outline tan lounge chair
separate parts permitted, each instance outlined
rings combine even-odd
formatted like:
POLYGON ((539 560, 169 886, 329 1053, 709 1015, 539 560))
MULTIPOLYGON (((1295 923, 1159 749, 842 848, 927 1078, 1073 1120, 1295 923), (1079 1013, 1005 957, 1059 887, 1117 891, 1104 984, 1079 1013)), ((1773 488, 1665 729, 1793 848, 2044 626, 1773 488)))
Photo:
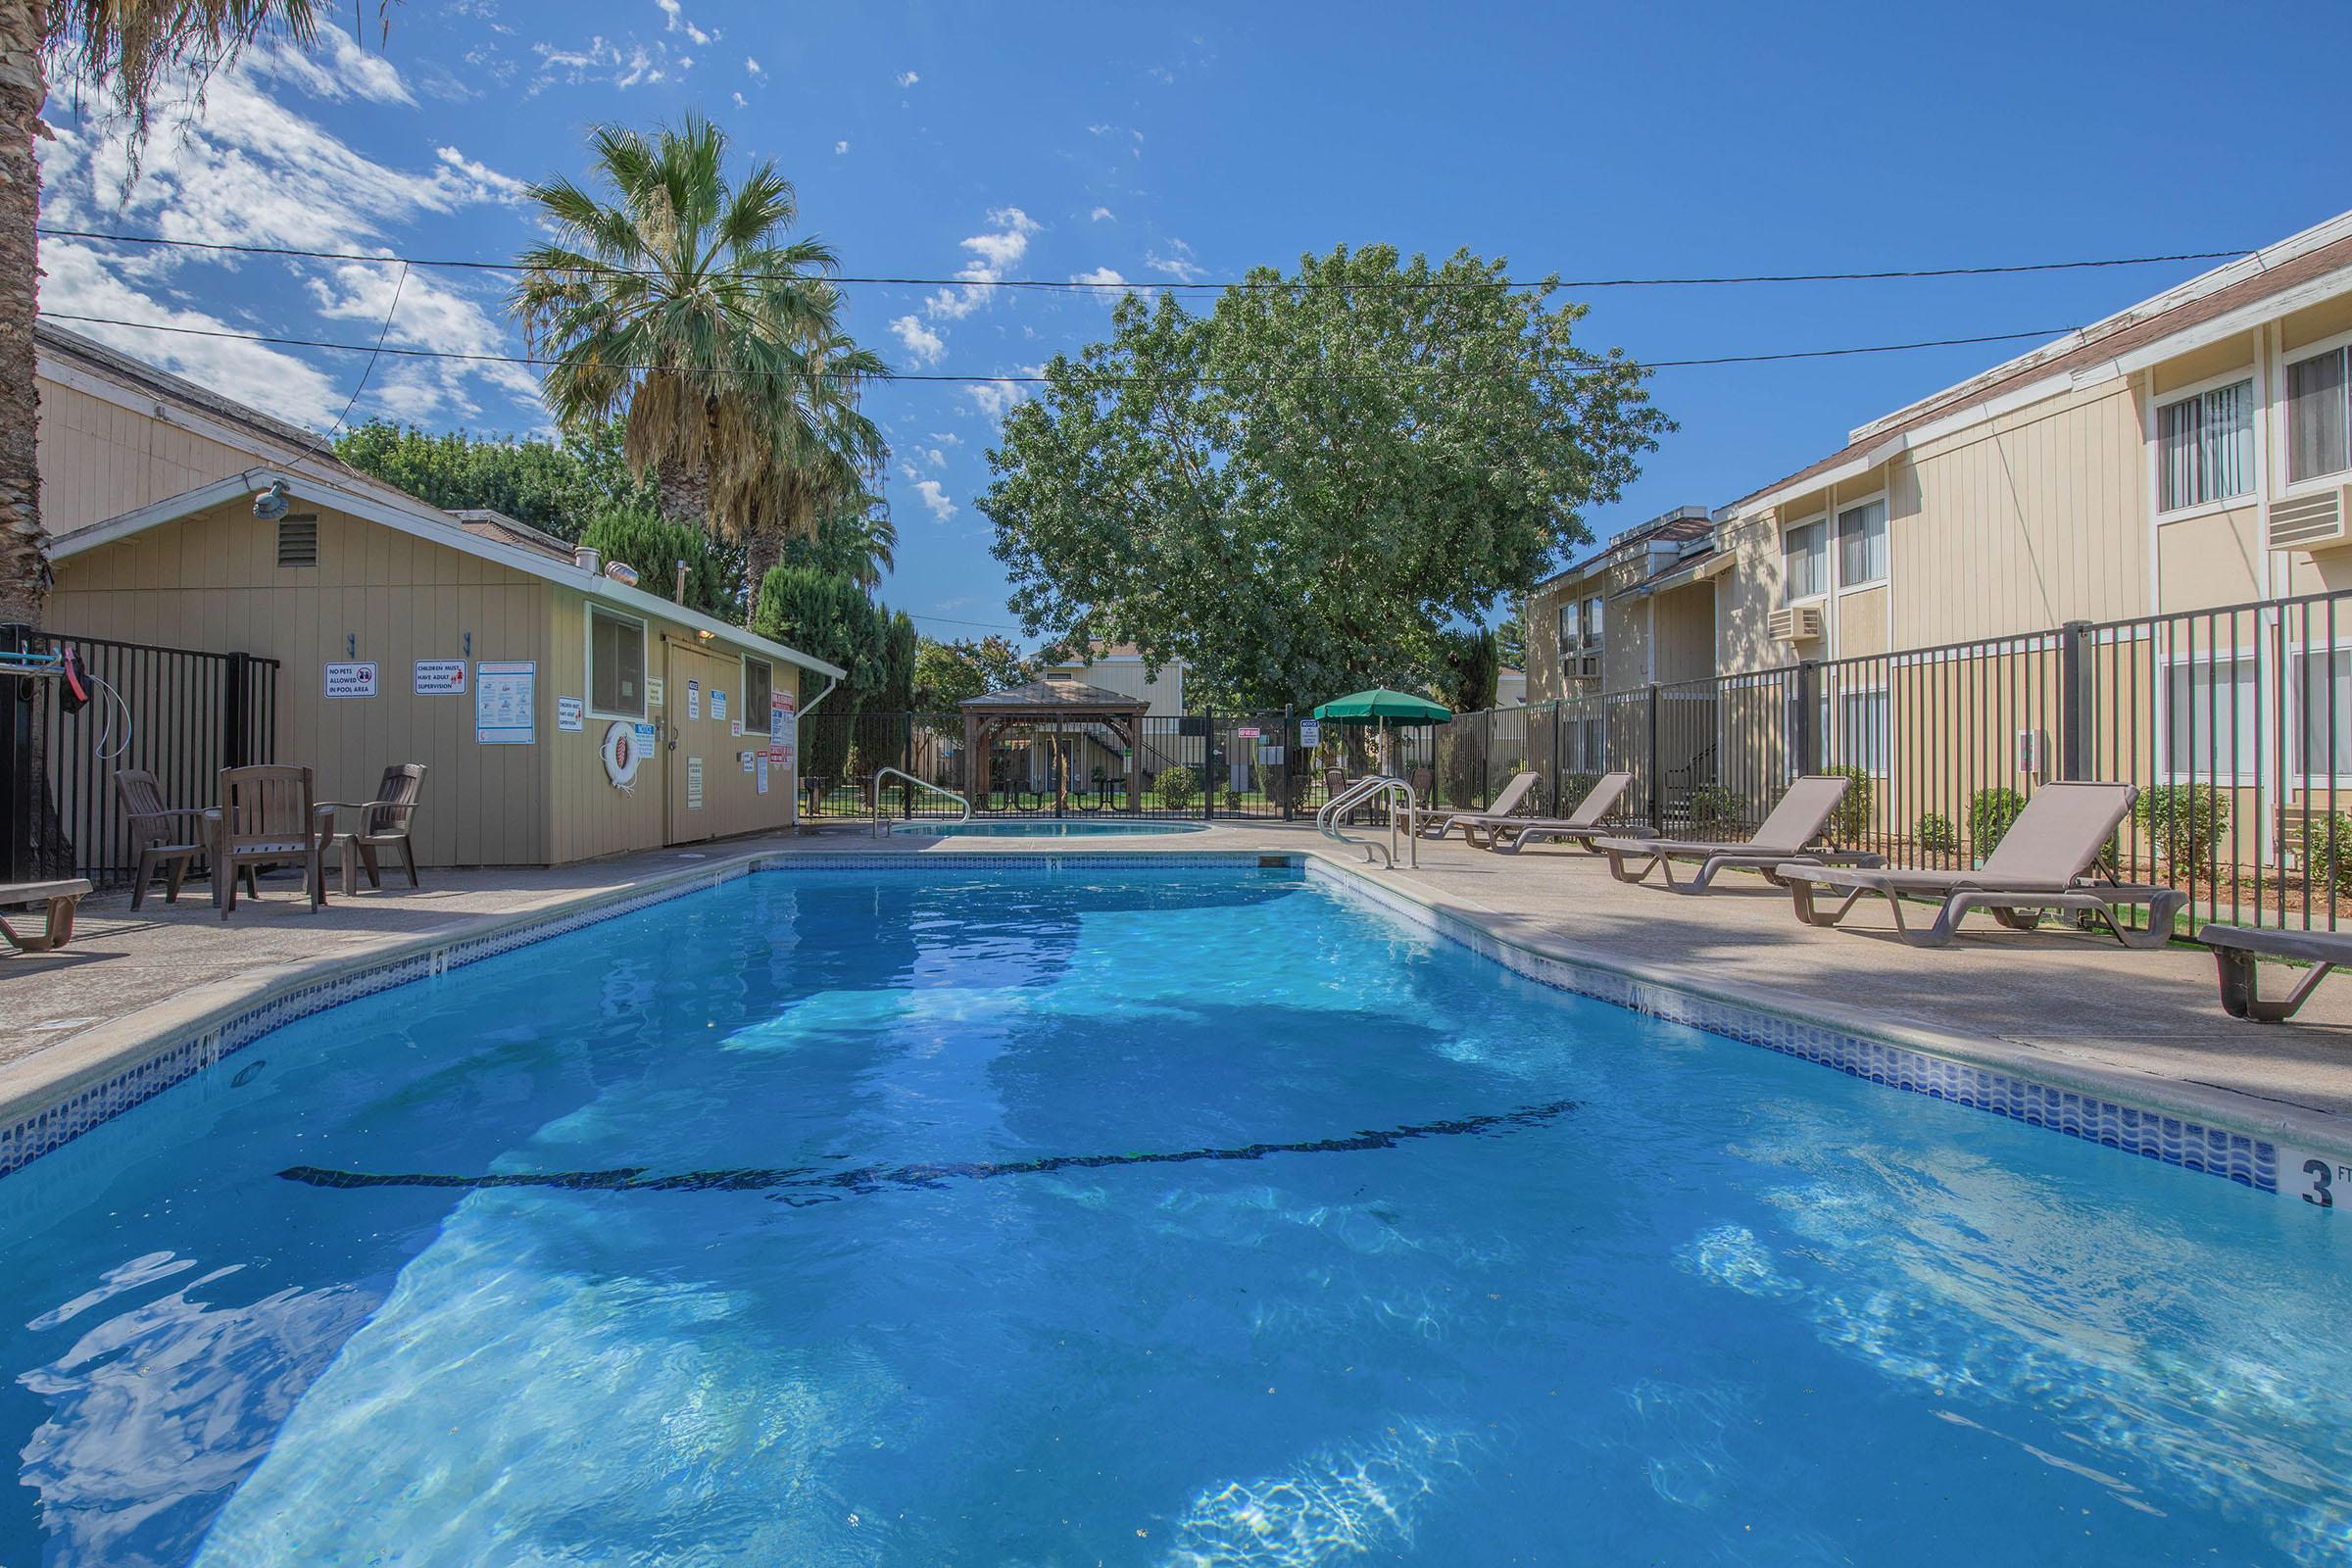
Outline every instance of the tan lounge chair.
POLYGON ((0 936, 12 947, 26 953, 43 953, 68 946, 72 939, 77 902, 91 892, 91 883, 85 879, 74 878, 33 883, 0 883, 0 907, 20 904, 45 904, 45 928, 38 934, 19 931, 4 918, 0 918, 0 936))
POLYGON ((1521 771, 1515 775, 1488 808, 1482 810, 1443 810, 1424 808, 1415 809, 1408 827, 1425 839, 1443 840, 1453 827, 1461 826, 1467 839, 1473 824, 1482 825, 1509 818, 1542 778, 1536 771, 1521 771))
POLYGON ((2058 780, 2039 787, 1981 867, 1962 870, 1866 870, 1799 864, 1782 865, 1778 874, 1790 889, 1797 917, 1814 926, 1835 926, 1861 897, 1885 896, 1903 940, 1920 947, 1947 945, 1967 912, 1984 907, 2008 929, 2033 930, 2050 908, 2096 915, 2125 945, 2154 949, 2168 942, 2185 895, 2172 888, 2094 882, 2090 874, 2136 797, 2136 787, 2126 783, 2058 780), (1902 902, 1908 898, 1942 905, 1934 925, 1916 930, 1905 921, 1902 902), (2118 918, 2118 910, 2140 906, 2149 908, 2148 929, 2132 933, 2118 918), (1833 908, 1815 901, 1823 888, 1843 893, 1833 908))
POLYGON ((1727 869, 1756 870, 1777 884, 1792 863, 1878 866, 1883 860, 1875 854, 1816 846, 1850 780, 1835 774, 1799 776, 1746 842, 1652 839, 1622 835, 1595 839, 1592 847, 1609 857, 1612 876, 1628 884, 1642 882, 1653 868, 1660 869, 1670 891, 1703 893, 1718 874, 1727 869), (1678 860, 1701 862, 1699 872, 1687 883, 1676 883, 1672 866, 1678 860), (1629 870, 1628 858, 1638 858, 1640 863, 1629 870))
POLYGON ((2222 1004, 2230 1016, 2262 1023, 2280 1022, 2293 1016, 2335 966, 2352 962, 2352 933, 2263 929, 2212 923, 2199 930, 2198 939, 2212 950, 2216 958, 2222 1004), (2258 996, 2257 956, 2303 961, 2312 967, 2285 997, 2266 1002, 2258 996))
POLYGON ((1586 796, 1565 818, 1535 817, 1475 820, 1464 824, 1465 837, 1472 845, 1513 855, 1533 844, 1551 841, 1574 841, 1594 854, 1593 843, 1598 837, 1649 837, 1648 829, 1605 826, 1603 821, 1616 808, 1632 782, 1631 772, 1617 771, 1602 774, 1586 796))
POLYGON ((220 806, 209 812, 215 899, 223 921, 234 912, 240 875, 250 897, 258 901, 257 869, 290 863, 303 867, 308 907, 315 911, 325 905, 321 825, 318 816, 314 771, 306 766, 253 765, 220 770, 220 806))
POLYGON ((175 904, 191 861, 206 853, 204 824, 207 813, 199 808, 172 808, 164 805, 159 781, 152 771, 124 768, 116 771, 114 780, 136 854, 130 900, 131 909, 138 909, 159 868, 167 877, 167 903, 175 904))
POLYGON ((315 808, 322 834, 321 855, 328 858, 341 857, 341 890, 347 897, 355 893, 359 870, 363 863, 369 888, 381 889, 378 852, 399 852, 413 890, 419 885, 411 829, 427 768, 422 764, 391 764, 384 769, 374 800, 366 803, 320 802, 315 808), (356 832, 335 833, 334 814, 342 809, 360 812, 356 832))

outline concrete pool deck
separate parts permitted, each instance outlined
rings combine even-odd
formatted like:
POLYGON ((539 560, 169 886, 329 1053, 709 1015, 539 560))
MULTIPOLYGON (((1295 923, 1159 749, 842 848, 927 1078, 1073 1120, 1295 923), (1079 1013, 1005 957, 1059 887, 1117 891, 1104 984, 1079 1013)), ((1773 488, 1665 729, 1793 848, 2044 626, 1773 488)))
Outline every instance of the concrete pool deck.
POLYGON ((1787 896, 1745 877, 1703 899, 1613 882, 1602 859, 1567 850, 1509 857, 1424 842, 1419 869, 1377 870, 1301 823, 1268 822, 1164 835, 998 840, 869 835, 847 829, 755 838, 556 868, 428 871, 423 889, 363 893, 312 915, 285 882, 221 923, 200 886, 173 908, 153 896, 135 915, 122 893, 85 901, 74 945, 60 953, 0 959, 0 1122, 134 1054, 139 1044, 314 976, 372 966, 394 956, 758 858, 838 855, 1034 855, 1246 852, 1312 855, 1438 910, 1494 939, 1534 953, 1888 1038, 2009 1071, 2352 1155, 2352 977, 2325 983, 2295 1022, 2264 1027, 2228 1018, 2217 1005, 2213 959, 2196 948, 2138 953, 2066 929, 2013 934, 1985 921, 1949 949, 1921 951, 1898 942, 1883 910, 1858 909, 1844 929, 1822 931, 1795 922, 1787 896))

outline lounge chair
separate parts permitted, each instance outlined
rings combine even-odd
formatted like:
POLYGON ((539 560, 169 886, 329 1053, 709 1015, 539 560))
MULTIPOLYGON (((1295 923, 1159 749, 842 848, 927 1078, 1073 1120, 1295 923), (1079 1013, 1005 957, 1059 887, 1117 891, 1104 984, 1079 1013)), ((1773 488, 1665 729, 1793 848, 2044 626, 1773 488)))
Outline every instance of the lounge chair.
POLYGON ((1630 771, 1605 772, 1566 818, 1511 817, 1474 819, 1464 823, 1464 837, 1474 846, 1516 855, 1531 844, 1551 841, 1574 841, 1592 852, 1594 841, 1601 837, 1648 837, 1648 829, 1609 828, 1602 820, 1614 809, 1633 781, 1630 771))
POLYGON ((129 906, 138 909, 158 870, 165 872, 167 904, 175 904, 191 861, 206 853, 205 811, 199 808, 170 808, 164 803, 158 778, 150 770, 119 768, 113 778, 136 853, 129 906))
POLYGON ((1521 771, 1514 776, 1489 807, 1482 810, 1448 810, 1418 808, 1413 813, 1407 828, 1425 839, 1442 840, 1456 826, 1461 826, 1467 839, 1473 824, 1486 824, 1509 818, 1542 778, 1536 771, 1521 771))
POLYGON ((80 899, 91 892, 91 883, 85 879, 74 878, 31 883, 0 883, 0 907, 20 904, 45 905, 45 928, 39 933, 20 932, 4 918, 0 918, 0 936, 12 947, 27 953, 43 953, 68 946, 72 939, 76 907, 80 899))
POLYGON ((2352 962, 2352 933, 2321 931, 2288 931, 2215 924, 2202 927, 2197 938, 2212 950, 2216 958, 2222 1004, 2231 1017, 2266 1023, 2284 1021, 2298 1011, 2320 983, 2335 966, 2352 962), (2303 961, 2312 967, 2285 997, 2268 1002, 2258 996, 2257 956, 2303 961))
POLYGON ((364 803, 320 802, 314 807, 321 832, 321 856, 341 858, 341 892, 352 896, 363 863, 370 889, 381 889, 378 852, 398 851, 413 889, 420 886, 411 832, 426 769, 422 764, 390 764, 384 769, 374 800, 364 803), (340 809, 360 812, 357 830, 349 833, 336 833, 333 817, 340 809))
POLYGON ((1700 893, 1725 869, 1744 869, 1762 872, 1768 881, 1779 883, 1787 867, 1793 863, 1876 866, 1883 862, 1876 854, 1815 846, 1850 782, 1845 776, 1832 774, 1797 777, 1747 842, 1647 839, 1625 835, 1596 838, 1592 847, 1609 858, 1612 876, 1631 885, 1644 880, 1652 868, 1661 869, 1666 887, 1676 892, 1700 893), (1676 860, 1698 861, 1701 869, 1687 883, 1676 883, 1672 866, 1676 860), (1628 858, 1638 858, 1640 863, 1629 869, 1628 858))
POLYGON ((314 771, 306 766, 252 765, 220 770, 220 806, 206 814, 212 837, 213 884, 220 916, 225 921, 234 911, 240 876, 250 896, 258 902, 257 869, 290 863, 303 867, 308 907, 314 912, 325 905, 322 846, 331 824, 321 824, 318 816, 314 771))
POLYGON ((2090 874, 2136 797, 2136 787, 2127 783, 2061 781, 2042 784, 1980 868, 1956 870, 1866 870, 1799 864, 1781 865, 1777 874, 1790 889, 1797 917, 1814 926, 1833 926, 1866 894, 1886 897, 1902 939, 1918 947, 1948 944, 1966 913, 1984 907, 2009 929, 2032 930, 2051 908, 2095 915, 2127 946, 2155 949, 2167 943, 2186 895, 2167 887, 2094 882, 2090 874), (1942 905, 1934 925, 1916 930, 1905 921, 1902 902, 1908 898, 1942 905), (2142 906, 2150 911, 2146 930, 2131 932, 2118 917, 2118 910, 2142 906), (1843 893, 1833 908, 1815 902, 1823 889, 1843 893))

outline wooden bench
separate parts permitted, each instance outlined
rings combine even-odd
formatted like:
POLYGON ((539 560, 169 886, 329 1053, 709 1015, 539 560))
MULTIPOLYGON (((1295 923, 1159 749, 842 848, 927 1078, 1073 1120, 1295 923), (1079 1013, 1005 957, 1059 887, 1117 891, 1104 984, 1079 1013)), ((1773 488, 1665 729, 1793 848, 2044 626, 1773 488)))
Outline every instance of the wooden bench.
POLYGON ((2266 929, 2212 923, 2201 928, 2197 937, 2215 953, 2222 1004, 2231 1016, 2257 1022, 2278 1022, 2289 1018, 2304 1004, 2320 982, 2339 963, 2352 962, 2352 933, 2266 929), (2303 961, 2312 965, 2309 973, 2284 997, 2267 1002, 2259 997, 2256 959, 2260 956, 2303 961))
POLYGON ((0 906, 46 903, 45 930, 38 935, 21 933, 4 918, 0 918, 0 936, 19 951, 39 953, 67 947, 72 939, 75 910, 79 900, 92 891, 88 880, 76 878, 28 883, 0 883, 0 906))

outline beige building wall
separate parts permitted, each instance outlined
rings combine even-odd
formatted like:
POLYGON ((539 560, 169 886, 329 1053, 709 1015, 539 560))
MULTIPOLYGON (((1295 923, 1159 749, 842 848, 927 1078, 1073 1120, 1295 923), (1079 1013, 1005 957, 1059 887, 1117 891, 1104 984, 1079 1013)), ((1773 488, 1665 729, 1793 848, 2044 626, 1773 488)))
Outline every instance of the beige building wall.
POLYGON ((53 535, 115 516, 256 466, 256 456, 189 428, 150 402, 143 410, 100 395, 94 389, 108 384, 95 377, 46 369, 39 380, 38 465, 44 524, 53 535))

